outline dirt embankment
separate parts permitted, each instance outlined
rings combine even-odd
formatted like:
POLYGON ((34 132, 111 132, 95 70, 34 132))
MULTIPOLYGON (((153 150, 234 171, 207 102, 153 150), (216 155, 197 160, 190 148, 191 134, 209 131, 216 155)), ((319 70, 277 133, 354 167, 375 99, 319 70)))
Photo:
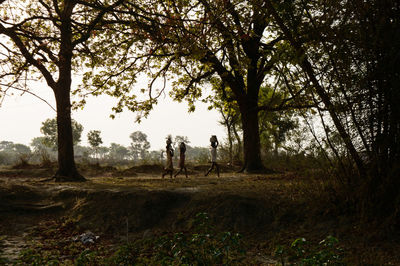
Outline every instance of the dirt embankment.
POLYGON ((181 230, 190 227, 191 220, 197 213, 204 212, 208 213, 213 223, 222 230, 232 230, 256 235, 267 232, 275 227, 292 219, 293 223, 300 214, 298 207, 300 203, 292 202, 282 199, 277 191, 267 191, 268 187, 272 188, 271 181, 264 177, 237 177, 225 175, 220 178, 195 176, 190 178, 162 179, 155 176, 144 176, 132 178, 92 178, 84 184, 63 184, 32 182, 17 185, 17 179, 1 187, 0 192, 2 199, 0 203, 0 211, 3 217, 15 215, 37 215, 42 214, 67 215, 79 221, 83 227, 104 233, 115 233, 126 230, 127 222, 129 232, 136 233, 148 230, 181 230), (283 213, 282 205, 286 206, 283 213), (292 206, 289 211, 288 206, 292 206))
MULTIPOLYGON (((260 176, 248 177, 244 175, 223 174, 221 178, 193 175, 189 178, 162 179, 157 175, 139 174, 139 176, 117 177, 91 177, 88 182, 77 184, 60 184, 52 182, 41 182, 42 179, 21 177, 0 178, 0 235, 3 240, 3 252, 5 257, 12 260, 17 258, 19 252, 28 247, 30 234, 47 221, 54 221, 63 217, 73 220, 83 231, 89 230, 104 238, 112 238, 114 242, 125 242, 127 238, 131 239, 161 235, 164 232, 190 231, 197 213, 206 212, 210 218, 210 224, 218 230, 240 232, 247 239, 254 239, 266 238, 268 233, 287 219, 288 215, 282 215, 280 207, 282 203, 275 192, 265 193, 265 189, 272 187, 268 178, 260 176)), ((291 217, 296 216, 297 208, 293 207, 291 217)))
POLYGON ((350 217, 340 213, 340 206, 331 206, 325 205, 330 201, 320 198, 321 203, 315 202, 316 198, 307 194, 309 188, 318 190, 313 182, 309 184, 294 174, 244 175, 225 171, 219 179, 214 174, 206 177, 199 173, 193 174, 187 179, 183 176, 173 179, 161 179, 159 174, 138 172, 138 174, 114 177, 110 174, 88 178, 88 182, 76 184, 68 183, 41 182, 39 178, 15 177, 0 177, 0 234, 6 242, 21 239, 13 248, 15 252, 25 245, 21 240, 26 232, 43 221, 56 219, 65 216, 74 221, 84 230, 90 230, 103 237, 113 238, 116 242, 131 239, 160 234, 167 231, 185 231, 191 229, 196 213, 207 212, 211 223, 218 230, 239 232, 260 251, 270 253, 277 244, 288 244, 298 237, 304 237, 317 242, 329 235, 336 235, 350 252, 359 252, 361 246, 365 254, 378 250, 383 263, 389 257, 391 261, 400 261, 394 250, 399 246, 390 241, 384 240, 369 243, 367 247, 360 237, 365 233, 354 228, 362 228, 350 217))

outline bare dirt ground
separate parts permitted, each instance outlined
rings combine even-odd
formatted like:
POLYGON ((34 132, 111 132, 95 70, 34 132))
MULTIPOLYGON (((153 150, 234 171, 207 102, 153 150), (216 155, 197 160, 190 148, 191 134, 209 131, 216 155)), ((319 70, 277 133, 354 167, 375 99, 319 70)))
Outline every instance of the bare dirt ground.
MULTIPOLYGON (((56 183, 52 181, 42 182, 51 175, 51 171, 41 170, 5 170, 0 173, 0 238, 3 255, 10 263, 16 260, 20 252, 45 239, 54 239, 50 243, 58 248, 67 246, 68 241, 61 242, 60 238, 69 239, 88 230, 99 236, 98 248, 112 249, 116 245, 139 238, 162 234, 163 232, 189 230, 196 213, 207 212, 213 224, 218 229, 238 232, 242 234, 249 248, 251 256, 256 257, 260 265, 273 265, 272 253, 277 244, 289 244, 298 237, 304 237, 316 243, 330 234, 339 238, 351 265, 368 263, 400 265, 399 255, 396 251, 400 246, 396 239, 373 235, 373 241, 363 233, 365 226, 360 224, 349 216, 334 212, 334 206, 320 206, 310 191, 323 190, 321 183, 315 180, 311 182, 293 173, 259 174, 239 174, 225 169, 218 179, 214 173, 205 178, 202 168, 190 172, 189 179, 181 175, 173 179, 166 177, 162 180, 159 166, 148 166, 127 170, 123 172, 109 169, 87 173, 88 181, 83 183, 56 183)), ((328 202, 325 198, 321 198, 321 204, 328 202)), ((63 256, 73 256, 67 251, 63 256)))

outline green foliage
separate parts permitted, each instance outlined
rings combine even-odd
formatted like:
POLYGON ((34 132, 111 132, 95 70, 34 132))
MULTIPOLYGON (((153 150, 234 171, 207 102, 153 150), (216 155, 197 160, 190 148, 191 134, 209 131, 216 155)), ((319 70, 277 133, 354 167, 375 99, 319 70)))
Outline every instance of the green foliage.
MULTIPOLYGON (((46 146, 55 149, 57 149, 58 144, 57 137, 57 120, 58 119, 55 118, 51 119, 47 119, 46 121, 42 122, 42 126, 40 129, 41 133, 44 135, 43 142, 46 146)), ((78 144, 81 140, 81 135, 83 130, 83 126, 74 120, 72 120, 72 127, 73 141, 74 145, 78 144)))
POLYGON ((319 108, 315 108, 319 115, 324 135, 314 134, 319 146, 327 145, 329 150, 324 153, 338 161, 337 173, 343 172, 344 165, 353 165, 349 172, 359 172, 355 175, 348 174, 347 181, 342 182, 344 187, 353 193, 352 198, 359 198, 354 201, 360 203, 358 207, 366 216, 387 218, 397 214, 400 189, 397 169, 399 164, 400 131, 399 106, 400 92, 399 88, 400 80, 397 68, 400 46, 398 30, 400 23, 397 15, 400 11, 399 1, 389 0, 385 1, 371 0, 358 2, 350 1, 286 1, 272 5, 270 0, 265 2, 276 24, 284 34, 292 50, 297 50, 297 54, 280 66, 282 76, 285 80, 288 88, 302 86, 319 108))
POLYGON ((126 159, 129 154, 129 150, 125 147, 119 144, 113 143, 111 143, 109 149, 109 154, 108 152, 109 159, 113 160, 114 161, 122 161, 126 160, 126 159))
POLYGON ((0 144, 0 164, 8 165, 17 164, 17 163, 21 165, 27 164, 32 154, 30 147, 27 146, 23 144, 15 143, 14 143, 10 141, 1 141, 0 144))
POLYGON ((186 151, 186 159, 187 161, 191 161, 199 164, 203 164, 208 163, 209 159, 209 149, 204 147, 193 147, 189 145, 186 145, 187 150, 186 151))
POLYGON ((228 232, 216 232, 210 222, 206 213, 198 213, 193 222, 193 232, 182 232, 164 235, 156 239, 150 239, 138 241, 121 247, 110 260, 113 265, 131 265, 135 264, 168 265, 232 265, 239 264, 245 260, 245 252, 240 234, 228 232))
POLYGON ((31 249, 29 248, 20 252, 17 262, 17 264, 38 266, 43 265, 60 265, 60 262, 57 255, 44 252, 43 253, 35 249, 31 249))
POLYGON ((338 239, 332 236, 327 237, 321 241, 317 247, 312 246, 305 238, 298 238, 293 241, 289 247, 278 246, 275 251, 275 256, 279 261, 281 265, 301 265, 305 266, 312 265, 345 265, 342 255, 343 251, 338 245, 338 239))
MULTIPOLYGON (((103 142, 100 135, 101 132, 98 130, 90 130, 87 135, 88 141, 90 145, 93 150, 94 156, 98 158, 97 156, 98 154, 98 149, 99 147, 103 142)), ((86 155, 83 157, 87 158, 88 152, 82 154, 86 155)))
POLYGON ((31 145, 33 148, 33 156, 32 161, 36 163, 40 163, 43 166, 50 166, 52 161, 56 160, 57 156, 56 151, 55 151, 51 148, 50 148, 45 144, 46 140, 46 138, 42 136, 43 137, 36 137, 31 140, 31 145))
MULTIPOLYGON (((246 254, 240 234, 229 232, 219 232, 215 231, 206 213, 198 213, 192 221, 192 231, 166 234, 154 239, 142 239, 122 246, 109 258, 104 254, 90 248, 83 249, 84 247, 78 243, 72 243, 68 245, 61 244, 58 249, 49 250, 40 246, 26 249, 21 252, 17 261, 17 265, 68 265, 73 264, 78 266, 82 265, 217 265, 230 265, 243 264, 246 258, 246 254), (63 254, 75 254, 72 260, 61 261, 59 258, 61 250, 63 254)), ((67 220, 60 227, 70 227, 70 225, 73 221, 67 220)), ((45 234, 53 235, 55 232, 51 230, 45 234)))
POLYGON ((87 135, 88 141, 90 145, 92 148, 96 148, 100 146, 99 145, 103 143, 103 142, 100 135, 101 132, 98 130, 90 130, 87 135))
POLYGON ((75 265, 77 266, 94 265, 99 265, 103 259, 99 256, 98 255, 96 251, 93 251, 89 249, 85 249, 87 250, 82 251, 79 255, 75 261, 75 265))
MULTIPOLYGON (((63 265, 74 265, 78 266, 91 265, 109 265, 105 261, 104 257, 97 254, 97 252, 89 249, 86 249, 79 253, 74 260, 60 260, 59 255, 55 252, 48 252, 41 250, 37 248, 29 248, 20 252, 19 256, 16 262, 17 265, 30 265, 39 266, 44 265, 48 266, 63 265)), ((76 252, 72 244, 71 246, 67 247, 72 252, 76 252)), ((0 260, 1 263, 1 257, 0 260)))
POLYGON ((174 140, 174 144, 178 146, 180 146, 178 145, 182 142, 184 142, 187 146, 190 142, 187 136, 182 136, 176 135, 178 136, 175 136, 174 140))
POLYGON ((0 257, 0 265, 8 265, 6 264, 10 262, 5 258, 1 257, 1 254, 0 257))
POLYGON ((150 148, 150 144, 147 139, 147 135, 144 133, 140 131, 136 131, 132 133, 131 132, 130 137, 132 141, 130 147, 130 151, 134 160, 136 161, 139 159, 145 159, 148 153, 148 149, 150 148))

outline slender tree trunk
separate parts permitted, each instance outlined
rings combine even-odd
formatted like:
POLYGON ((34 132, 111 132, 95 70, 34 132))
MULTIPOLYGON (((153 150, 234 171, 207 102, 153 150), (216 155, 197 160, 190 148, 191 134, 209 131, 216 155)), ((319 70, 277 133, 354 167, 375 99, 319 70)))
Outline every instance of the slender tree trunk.
POLYGON ((233 146, 232 129, 232 122, 231 124, 228 120, 227 125, 228 136, 229 148, 229 162, 231 166, 233 163, 233 146))
POLYGON ((237 145, 238 147, 236 156, 239 161, 241 160, 242 156, 242 142, 241 138, 238 133, 236 129, 236 127, 235 122, 232 126, 232 129, 235 136, 236 140, 238 144, 237 145))
POLYGON ((233 140, 232 133, 233 119, 231 115, 229 114, 225 114, 223 109, 222 107, 219 111, 223 119, 222 123, 221 121, 220 123, 224 125, 226 127, 228 135, 228 139, 229 147, 228 146, 229 152, 229 164, 232 165, 233 163, 233 140))
POLYGON ((335 109, 331 101, 329 96, 325 90, 321 85, 317 79, 311 64, 308 60, 308 58, 303 48, 299 42, 295 39, 289 29, 285 25, 282 19, 278 14, 274 8, 270 1, 265 1, 268 10, 274 18, 278 25, 289 41, 292 47, 296 49, 299 57, 302 57, 300 64, 303 70, 307 74, 314 86, 317 93, 328 110, 334 123, 348 150, 350 154, 357 166, 360 176, 364 177, 366 176, 366 172, 364 164, 353 143, 350 136, 346 130, 335 109))

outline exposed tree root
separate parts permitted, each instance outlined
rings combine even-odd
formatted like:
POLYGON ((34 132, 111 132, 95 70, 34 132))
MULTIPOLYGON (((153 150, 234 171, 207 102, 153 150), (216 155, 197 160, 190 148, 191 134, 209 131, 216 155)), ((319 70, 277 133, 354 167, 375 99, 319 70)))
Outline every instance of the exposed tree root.
POLYGON ((86 178, 85 178, 75 170, 71 172, 66 174, 62 173, 59 171, 54 175, 52 179, 55 179, 56 182, 83 182, 87 181, 86 178))

